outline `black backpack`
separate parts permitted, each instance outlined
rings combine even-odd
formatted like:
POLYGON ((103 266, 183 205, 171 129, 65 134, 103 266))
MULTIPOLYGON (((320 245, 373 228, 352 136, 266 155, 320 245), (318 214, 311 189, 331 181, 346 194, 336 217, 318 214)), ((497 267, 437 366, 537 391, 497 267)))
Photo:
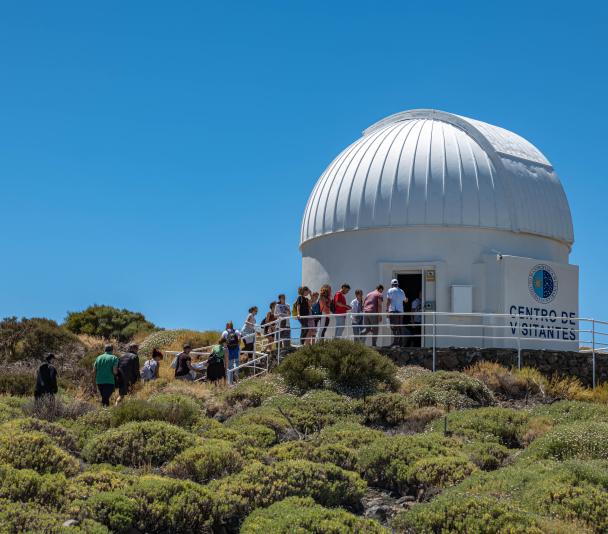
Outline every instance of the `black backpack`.
POLYGON ((231 348, 235 348, 239 347, 239 339, 237 334, 235 330, 233 329, 227 331, 226 342, 226 344, 229 349, 231 348))

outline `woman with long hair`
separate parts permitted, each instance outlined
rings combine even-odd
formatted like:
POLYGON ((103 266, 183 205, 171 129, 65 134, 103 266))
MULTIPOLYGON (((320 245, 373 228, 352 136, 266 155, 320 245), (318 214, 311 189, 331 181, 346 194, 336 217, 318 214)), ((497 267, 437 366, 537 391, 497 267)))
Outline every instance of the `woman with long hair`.
POLYGON ((255 358, 254 349, 255 351, 255 340, 256 336, 255 329, 256 320, 255 318, 258 311, 257 305, 249 308, 247 318, 241 330, 241 336, 244 343, 244 352, 248 353, 249 359, 255 358))
POLYGON ((321 314, 325 316, 325 317, 321 319, 321 326, 319 327, 318 338, 320 340, 324 339, 325 334, 330 322, 330 317, 331 311, 330 302, 332 298, 331 294, 332 292, 330 284, 324 284, 321 288, 319 292, 319 302, 321 314))

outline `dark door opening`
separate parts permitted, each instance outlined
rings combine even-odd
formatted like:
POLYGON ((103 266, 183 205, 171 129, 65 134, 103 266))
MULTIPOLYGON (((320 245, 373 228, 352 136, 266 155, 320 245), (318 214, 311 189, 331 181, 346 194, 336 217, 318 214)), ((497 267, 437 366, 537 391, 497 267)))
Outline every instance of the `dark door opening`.
MULTIPOLYGON (((404 307, 404 312, 411 312, 411 306, 413 301, 417 298, 422 298, 422 273, 410 273, 406 274, 397 274, 397 278, 400 288, 404 291, 408 301, 404 307)), ((421 334, 421 329, 420 325, 414 322, 414 316, 407 316, 405 320, 411 333, 418 336, 421 334)), ((421 337, 414 337, 410 342, 410 346, 421 347, 421 337)))

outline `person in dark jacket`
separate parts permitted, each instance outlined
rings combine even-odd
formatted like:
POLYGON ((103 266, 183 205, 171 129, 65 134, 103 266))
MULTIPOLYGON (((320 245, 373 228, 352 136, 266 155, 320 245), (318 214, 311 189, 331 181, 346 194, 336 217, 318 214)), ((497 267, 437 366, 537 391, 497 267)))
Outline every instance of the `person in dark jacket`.
POLYGON ((58 389, 57 384, 57 373, 56 369, 52 364, 52 363, 56 356, 52 353, 48 353, 45 357, 45 362, 41 364, 38 368, 34 395, 36 400, 48 395, 53 396, 57 393, 58 389))
POLYGON ((120 403, 129 392, 134 384, 140 379, 140 364, 138 354, 138 350, 139 348, 137 344, 130 344, 125 354, 119 358, 117 379, 119 391, 119 394, 116 400, 116 405, 120 403))

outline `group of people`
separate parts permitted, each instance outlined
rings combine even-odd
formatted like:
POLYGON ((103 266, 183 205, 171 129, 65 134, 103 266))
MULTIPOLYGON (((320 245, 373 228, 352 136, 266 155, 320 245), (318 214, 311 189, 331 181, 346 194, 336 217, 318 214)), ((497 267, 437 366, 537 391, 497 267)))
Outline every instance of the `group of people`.
POLYGON ((338 291, 333 293, 330 285, 326 284, 321 287, 318 292, 312 291, 306 286, 298 287, 298 296, 291 308, 285 302, 285 294, 279 294, 278 300, 270 303, 268 312, 262 323, 263 333, 269 343, 277 342, 282 348, 288 344, 291 337, 289 322, 289 316, 296 318, 300 324, 300 344, 305 345, 312 344, 324 339, 330 326, 330 316, 335 316, 334 338, 343 338, 347 314, 351 314, 353 339, 365 344, 368 334, 371 339, 371 346, 377 345, 382 312, 387 311, 391 328, 393 346, 420 346, 422 300, 420 293, 411 303, 412 315, 404 315, 405 306, 409 301, 397 279, 392 279, 390 288, 384 293, 384 285, 380 284, 365 296, 361 289, 356 289, 354 293, 355 298, 348 302, 347 297, 351 289, 349 283, 343 283, 338 291))

